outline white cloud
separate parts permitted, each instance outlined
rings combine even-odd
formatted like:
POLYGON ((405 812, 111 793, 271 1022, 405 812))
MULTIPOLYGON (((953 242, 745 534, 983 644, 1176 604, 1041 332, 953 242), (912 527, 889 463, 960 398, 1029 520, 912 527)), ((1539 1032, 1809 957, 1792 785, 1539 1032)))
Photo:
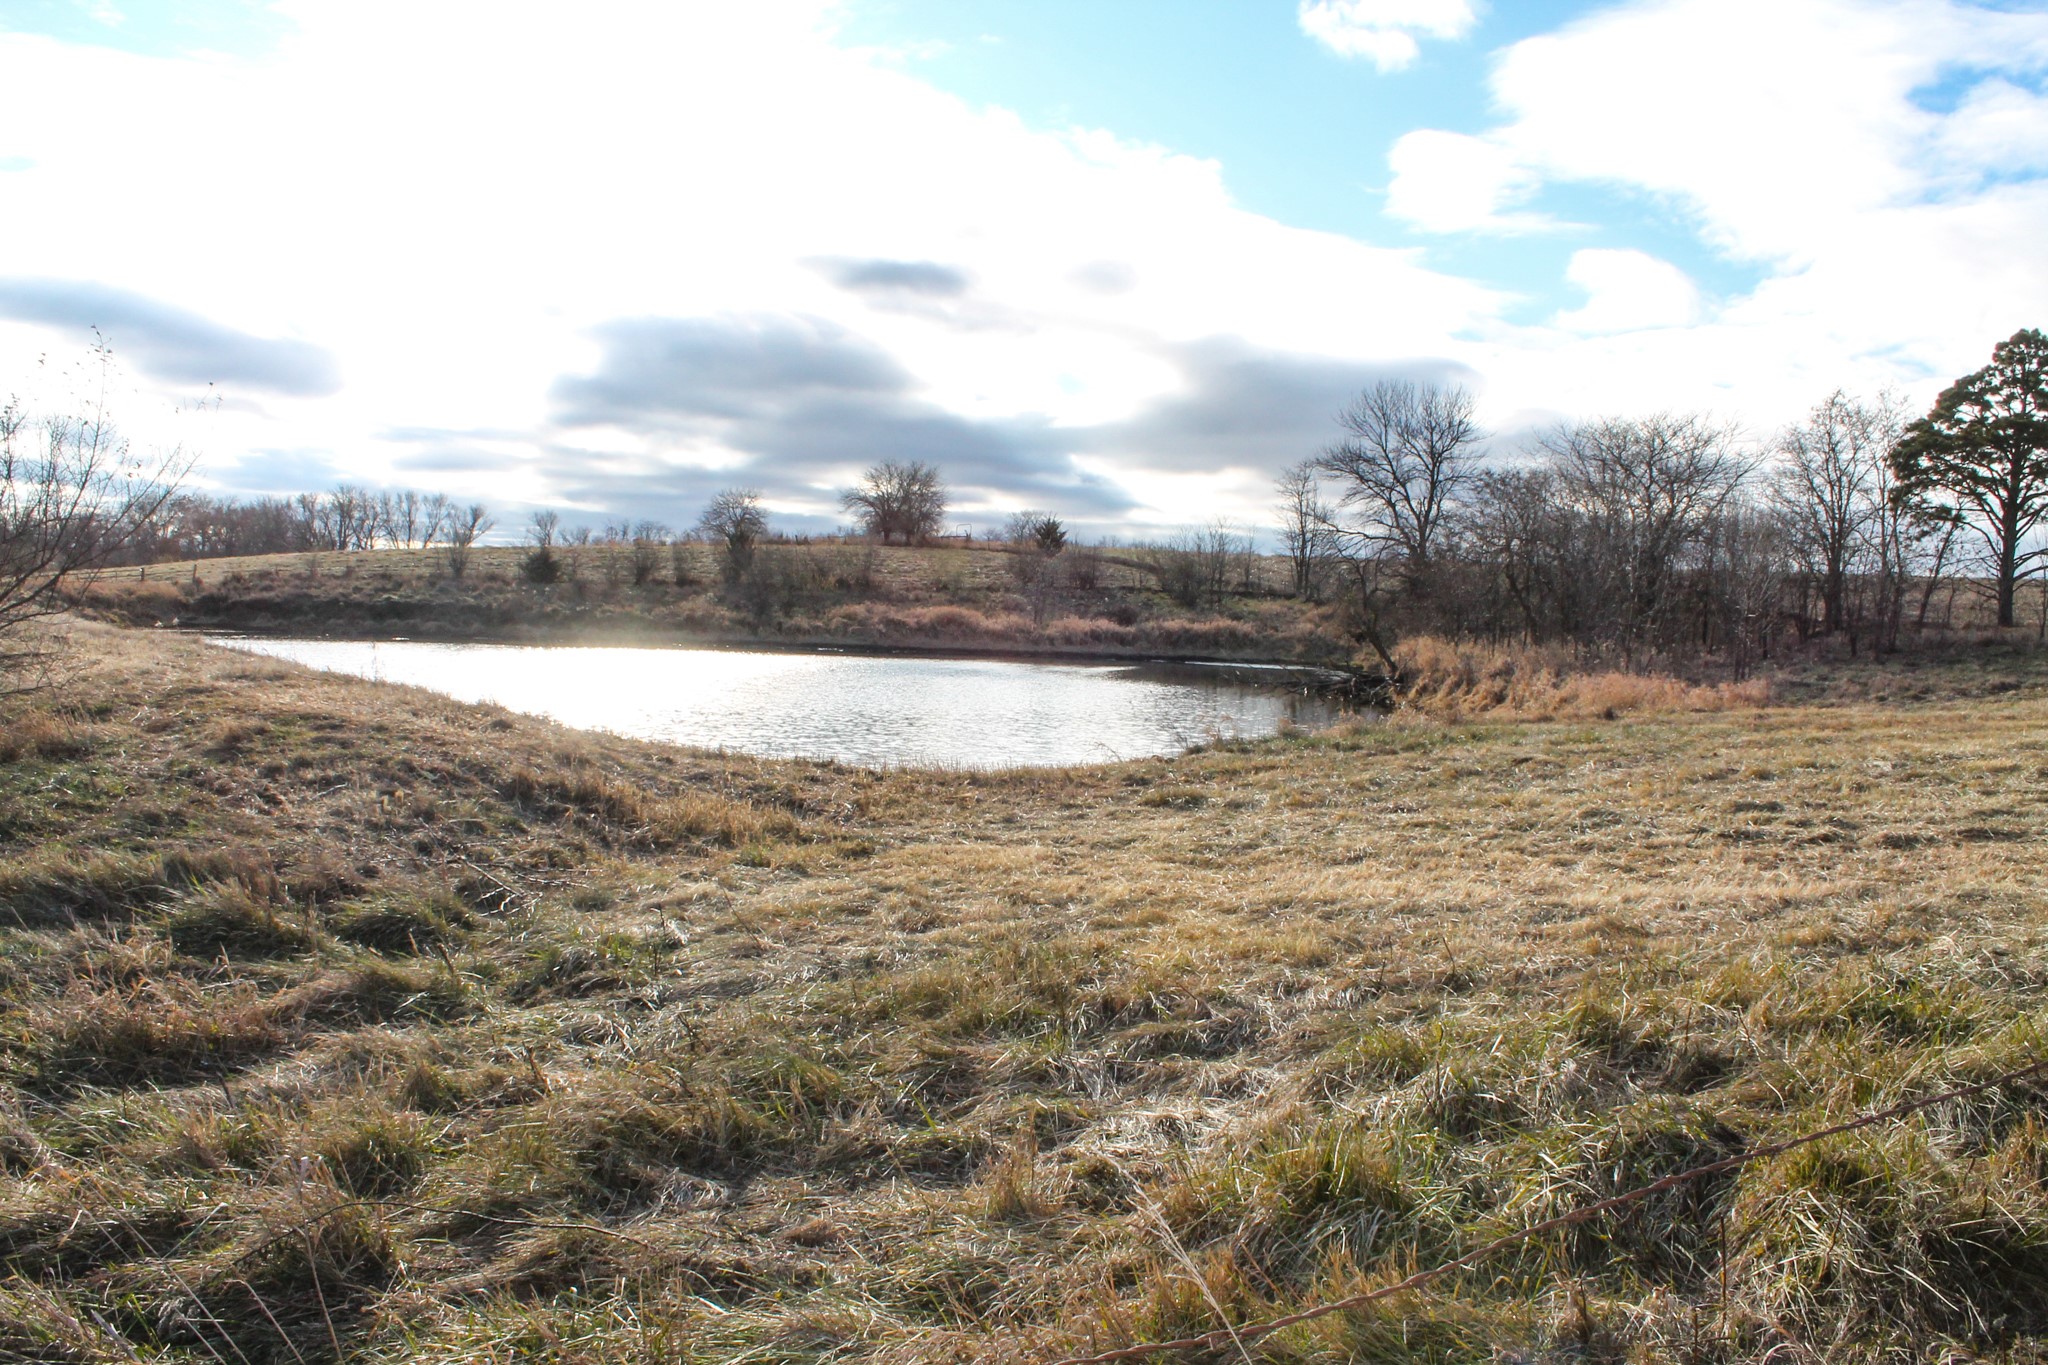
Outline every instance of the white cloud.
POLYGON ((1298 23, 1305 34, 1341 56, 1370 59, 1381 73, 1401 69, 1413 63, 1419 55, 1418 36, 1449 40, 1462 39, 1478 21, 1473 0, 1299 0, 1298 23))
MULTIPOLYGON (((1502 294, 1409 252, 1288 226, 1237 207, 1218 164, 1104 133, 1048 134, 932 90, 901 65, 833 45, 830 0, 724 6, 607 3, 561 12, 538 4, 290 0, 298 31, 269 56, 160 58, 0 34, 0 159, 17 212, 0 216, 0 277, 34 273, 45 301, 87 281, 143 316, 235 342, 318 349, 342 384, 230 392, 205 442, 211 461, 339 462, 362 478, 403 477, 475 497, 576 496, 592 508, 638 473, 650 495, 702 478, 752 478, 769 457, 720 420, 571 428, 555 396, 565 376, 597 376, 607 359, 598 328, 631 319, 805 319, 874 347, 904 376, 884 415, 906 432, 993 432, 1047 468, 1074 431, 1115 432, 1077 468, 1130 499, 1133 522, 1258 516, 1265 471, 1310 450, 1328 392, 1371 370, 1473 375, 1495 427, 1514 414, 1713 407, 1765 430, 1839 385, 1899 384, 1927 396, 2013 330, 2048 318, 2048 184, 2020 173, 2048 162, 2037 77, 2048 64, 2048 16, 1926 0, 1653 0, 1610 8, 1502 53, 1494 70, 1498 125, 1469 134, 1420 129, 1393 146, 1388 213, 1433 233, 1563 230, 1534 211, 1544 185, 1610 188, 1766 276, 1746 297, 1709 292, 1625 233, 1579 241, 1564 278, 1586 294, 1538 326, 1508 325, 1502 294)), ((1469 6, 1324 4, 1301 10, 1330 33, 1454 36, 1470 29, 1469 6)), ((63 344, 17 314, 0 325, 0 390, 63 344)), ((836 516, 829 493, 795 489, 776 504, 836 516)), ((777 429, 789 443, 832 435, 824 418, 777 429)), ((838 467, 820 455, 803 476, 828 489, 838 467)))
POLYGON ((1974 125, 1982 131, 1980 155, 1999 140, 1996 128, 2025 122, 2029 108, 2010 97, 1944 117, 1918 103, 1915 93, 1960 69, 2037 71, 2048 62, 2048 15, 2000 12, 1945 0, 1642 0, 1517 44, 1503 52, 1491 82, 1496 101, 1511 117, 1486 136, 1511 149, 1518 164, 1547 180, 1613 184, 1658 196, 1693 219, 1709 242, 1734 257, 1800 264, 1869 212, 1913 202, 1955 173, 1936 156, 1946 128, 1974 125))
POLYGON ((1698 290, 1689 276, 1669 262, 1634 249, 1583 249, 1574 253, 1566 269, 1566 281, 1586 292, 1588 301, 1578 309, 1560 313, 1553 324, 1570 332, 1615 333, 1653 328, 1687 326, 1698 320, 1700 305, 1698 290))
MULTIPOLYGON (((0 217, 0 272, 100 284, 247 336, 305 342, 330 354, 343 388, 327 399, 277 394, 223 415, 211 455, 222 463, 262 450, 329 451, 362 478, 390 477, 418 454, 415 431, 452 433, 437 456, 447 491, 491 495, 500 484, 472 468, 480 444, 459 435, 489 428, 546 476, 564 443, 587 449, 586 433, 562 430, 552 395, 561 377, 592 372, 594 328, 621 318, 815 317, 877 345, 913 378, 901 400, 920 415, 1047 430, 1127 419, 1189 384, 1176 347, 1216 335, 1275 350, 1390 364, 1454 349, 1456 335, 1496 315, 1501 296, 1396 251, 1283 225, 1235 206, 1216 164, 1100 133, 1040 134, 1001 110, 976 110, 873 55, 834 47, 824 5, 592 5, 566 23, 551 6, 293 0, 298 32, 264 58, 161 58, 0 34, 0 151, 33 159, 10 190, 53 211, 0 217), (876 294, 836 286, 818 260, 929 263, 973 282, 967 296, 876 294), (1100 263, 1129 263, 1105 290, 1100 263)), ((650 445, 591 435, 680 471, 734 460, 723 433, 679 430, 650 445)), ((0 379, 22 372, 50 335, 0 324, 0 379)))
POLYGON ((1550 186, 1601 189, 1697 236, 1708 250, 1764 276, 1751 293, 1706 305, 1676 267, 1634 251, 1620 221, 1600 248, 1572 256, 1565 281, 1588 291, 1587 302, 1538 328, 1502 328, 1483 364, 1501 406, 1566 411, 1645 405, 1715 406, 1767 428, 1836 386, 1896 385, 1928 398, 1948 377, 1981 363, 1993 342, 2048 311, 2048 259, 2039 251, 2039 224, 2048 219, 2048 104, 2035 91, 2048 64, 2048 13, 1937 0, 1636 0, 1513 45, 1498 56, 1491 85, 1501 122, 1474 135, 1410 134, 1394 153, 1428 165, 1414 184, 1399 160, 1388 209, 1432 230, 1491 231, 1532 221, 1508 211, 1550 186))
POLYGON ((1400 137, 1387 157, 1392 174, 1384 211, 1422 230, 1438 233, 1479 230, 1515 231, 1548 226, 1536 215, 1503 212, 1536 188, 1539 179, 1507 146, 1486 138, 1435 130, 1419 130, 1400 137))
POLYGON ((1975 174, 1997 176, 2048 170, 2048 98, 2001 78, 1991 77, 1971 89, 1952 114, 1941 120, 1937 157, 1941 165, 1966 167, 1975 174))

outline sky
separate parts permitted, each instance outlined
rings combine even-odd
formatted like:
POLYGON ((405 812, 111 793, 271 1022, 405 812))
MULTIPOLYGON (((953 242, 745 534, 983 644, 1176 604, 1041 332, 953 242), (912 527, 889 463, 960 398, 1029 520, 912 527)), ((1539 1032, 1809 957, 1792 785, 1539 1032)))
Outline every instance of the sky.
POLYGON ((991 531, 1020 507, 1051 510, 1084 534, 1140 539, 1221 517, 1252 531, 1270 521, 1274 474, 1333 440, 1338 408, 1387 377, 1467 386, 1501 460, 1558 422, 1661 411, 1707 411, 1760 444, 1837 388, 1925 403, 2017 329, 2048 325, 2048 0, 747 0, 593 0, 576 6, 479 0, 0 0, 0 389, 44 409, 99 400, 142 445, 191 451, 195 486, 234 496, 295 493, 344 481, 487 501, 507 529, 546 506, 572 525, 650 518, 685 527, 719 488, 758 488, 778 528, 826 531, 846 520, 837 495, 880 459, 931 461, 950 483, 954 526, 991 531), (113 351, 112 379, 93 370, 95 336, 113 351))

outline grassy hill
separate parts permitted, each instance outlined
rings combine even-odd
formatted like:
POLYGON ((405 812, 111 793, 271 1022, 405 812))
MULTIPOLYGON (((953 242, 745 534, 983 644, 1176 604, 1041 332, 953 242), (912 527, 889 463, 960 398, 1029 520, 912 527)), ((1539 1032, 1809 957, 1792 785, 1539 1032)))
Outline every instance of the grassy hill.
POLYGON ((432 638, 853 645, 1086 655, 1192 657, 1314 663, 1347 661, 1354 647, 1328 612, 1281 596, 1282 565, 1257 559, 1227 595, 1195 607, 1179 605, 1159 590, 1157 576, 1132 554, 1074 549, 1049 562, 1018 556, 1005 547, 905 547, 826 543, 764 545, 748 575, 728 583, 710 546, 662 547, 645 581, 635 585, 631 547, 571 547, 557 551, 564 577, 552 584, 534 585, 520 570, 528 551, 507 547, 479 548, 459 579, 440 550, 380 550, 231 558, 110 570, 79 597, 82 610, 124 623, 330 634, 401 634, 432 638))
MULTIPOLYGON (((205 647, 189 637, 78 627, 51 690, 0 718, 0 1361, 1026 1361, 1249 1319, 1374 1284, 1645 1179, 2041 1056, 2048 1013, 2048 695, 2036 672, 1948 687, 1928 672, 1884 702, 1839 700, 1588 723, 1446 725, 1406 720, 1075 771, 875 773, 645 746, 205 647)), ((1265 1339, 1250 1360, 2040 1360, 2048 1356, 2048 1086, 2036 1081, 1761 1163, 1496 1258, 1430 1289, 1265 1339)))

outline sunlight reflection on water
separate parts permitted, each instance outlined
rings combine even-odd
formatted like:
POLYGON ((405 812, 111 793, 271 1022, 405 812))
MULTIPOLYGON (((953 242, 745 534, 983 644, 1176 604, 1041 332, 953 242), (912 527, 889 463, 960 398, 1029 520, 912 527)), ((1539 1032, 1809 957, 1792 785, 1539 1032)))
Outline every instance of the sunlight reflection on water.
POLYGON ((1038 663, 983 659, 695 649, 216 638, 210 643, 329 670, 430 689, 467 702, 490 702, 573 726, 653 740, 769 756, 832 759, 864 766, 1002 767, 1075 764, 1175 753, 1212 737, 1270 735, 1284 720, 1313 729, 1341 715, 1328 699, 1281 686, 1250 686, 1199 668, 1154 665, 1038 663))

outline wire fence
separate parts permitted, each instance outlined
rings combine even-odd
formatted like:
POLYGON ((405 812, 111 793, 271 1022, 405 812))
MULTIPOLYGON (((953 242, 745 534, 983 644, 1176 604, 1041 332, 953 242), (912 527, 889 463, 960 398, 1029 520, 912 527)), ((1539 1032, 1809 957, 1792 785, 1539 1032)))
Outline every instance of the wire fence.
POLYGON ((1460 1256, 1412 1274, 1396 1282, 1260 1322, 1164 1341, 1136 1344, 1091 1355, 1064 1357, 1053 1365, 1105 1365, 1173 1354, 1236 1348, 1292 1326, 1363 1307, 1425 1285, 1455 1271, 1471 1267, 1495 1253, 1550 1232, 1577 1225, 1683 1185, 1767 1159, 1834 1136, 1890 1121, 1937 1105, 1976 1096, 2048 1071, 2048 1059, 2044 1059, 1989 1080, 1906 1101, 1849 1120, 1671 1174, 1614 1196, 1501 1236, 1460 1256))

